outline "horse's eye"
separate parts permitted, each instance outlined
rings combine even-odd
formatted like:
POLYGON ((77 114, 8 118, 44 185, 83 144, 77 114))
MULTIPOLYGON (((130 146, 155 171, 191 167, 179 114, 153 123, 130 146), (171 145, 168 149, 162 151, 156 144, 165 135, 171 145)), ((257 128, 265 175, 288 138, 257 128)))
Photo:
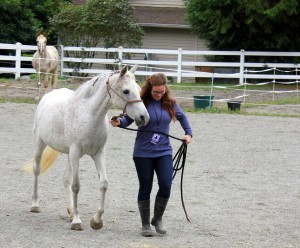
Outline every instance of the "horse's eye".
POLYGON ((123 93, 125 94, 129 94, 129 90, 124 90, 123 93))

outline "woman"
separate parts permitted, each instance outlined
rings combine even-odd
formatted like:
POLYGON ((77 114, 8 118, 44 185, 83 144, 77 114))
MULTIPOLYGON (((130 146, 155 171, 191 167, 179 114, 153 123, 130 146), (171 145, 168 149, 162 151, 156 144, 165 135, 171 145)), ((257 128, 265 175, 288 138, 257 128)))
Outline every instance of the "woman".
MULTIPOLYGON (((157 73, 148 78, 142 87, 141 92, 141 97, 150 115, 150 120, 146 126, 140 127, 136 137, 134 148, 133 157, 139 181, 138 206, 142 222, 142 230, 141 234, 144 236, 152 236, 152 231, 150 225, 150 198, 153 182, 154 172, 156 173, 158 181, 159 189, 156 196, 154 210, 154 215, 151 221, 157 232, 161 234, 166 234, 166 230, 163 225, 162 218, 170 196, 173 172, 172 149, 170 142, 169 137, 158 132, 169 134, 170 126, 171 121, 179 121, 185 133, 184 139, 188 145, 192 137, 192 129, 186 116, 172 97, 167 83, 167 79, 165 75, 161 73, 157 73)), ((112 126, 127 127, 134 121, 125 115, 124 117, 117 119, 111 121, 112 126)))

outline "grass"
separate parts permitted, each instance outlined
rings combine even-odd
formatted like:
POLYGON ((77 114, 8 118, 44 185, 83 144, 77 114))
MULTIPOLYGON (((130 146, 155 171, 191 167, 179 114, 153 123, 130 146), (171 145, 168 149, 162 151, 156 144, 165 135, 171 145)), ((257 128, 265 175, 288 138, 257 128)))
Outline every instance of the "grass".
POLYGON ((10 102, 15 103, 24 103, 33 104, 37 104, 38 102, 37 100, 25 98, 11 98, 7 99, 7 98, 0 97, 0 103, 6 103, 10 102))
MULTIPOLYGON (((224 83, 214 84, 213 90, 236 89, 245 90, 243 89, 250 90, 261 90, 272 91, 274 86, 274 90, 288 90, 286 89, 292 90, 296 90, 298 85, 294 84, 284 84, 274 83, 276 84, 271 83, 264 85, 240 85, 236 83, 224 83)), ((195 90, 200 88, 204 90, 210 90, 211 88, 211 84, 210 82, 204 83, 199 83, 186 82, 182 83, 175 83, 169 84, 170 88, 173 90, 195 90)))
POLYGON ((258 104, 277 105, 292 105, 299 104, 300 102, 300 97, 293 97, 291 98, 286 98, 278 99, 271 101, 267 101, 260 103, 258 101, 258 104))
POLYGON ((291 117, 300 118, 300 114, 292 114, 276 113, 252 111, 247 111, 247 109, 254 108, 260 105, 294 105, 298 103, 299 103, 299 98, 290 98, 288 99, 282 99, 267 103, 268 102, 263 102, 255 104, 248 103, 244 104, 242 104, 240 110, 234 110, 236 111, 229 110, 227 106, 226 105, 218 106, 214 106, 210 108, 196 108, 198 109, 192 108, 184 108, 185 113, 186 112, 196 113, 203 114, 201 113, 222 114, 227 114, 242 115, 259 116, 263 116, 284 117, 291 117))
POLYGON ((229 108, 225 107, 215 107, 203 109, 185 108, 184 111, 187 112, 199 114, 207 113, 214 114, 223 114, 238 115, 257 116, 262 116, 281 117, 289 117, 300 118, 300 115, 294 114, 271 113, 265 112, 249 112, 245 110, 248 106, 243 105, 240 110, 232 111, 227 109, 229 108))

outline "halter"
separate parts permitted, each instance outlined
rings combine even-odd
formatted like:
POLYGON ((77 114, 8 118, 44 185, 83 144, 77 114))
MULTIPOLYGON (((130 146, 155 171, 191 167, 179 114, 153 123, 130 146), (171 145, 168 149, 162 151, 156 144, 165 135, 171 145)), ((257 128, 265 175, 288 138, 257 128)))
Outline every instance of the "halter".
POLYGON ((144 102, 141 100, 127 100, 116 92, 111 86, 109 83, 109 79, 114 73, 108 78, 108 80, 106 82, 107 87, 107 91, 111 99, 111 95, 110 90, 116 94, 119 98, 126 102, 125 107, 124 105, 123 114, 122 112, 119 116, 115 116, 111 118, 114 119, 124 116, 126 112, 126 108, 128 104, 140 102, 144 102))

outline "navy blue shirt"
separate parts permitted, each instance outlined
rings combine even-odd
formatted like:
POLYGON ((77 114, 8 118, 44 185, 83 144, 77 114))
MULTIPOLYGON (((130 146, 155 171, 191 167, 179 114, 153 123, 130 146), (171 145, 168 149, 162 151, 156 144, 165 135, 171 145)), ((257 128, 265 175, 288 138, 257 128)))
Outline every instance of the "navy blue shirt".
MULTIPOLYGON (((169 137, 165 135, 154 133, 157 131, 164 133, 169 134, 170 128, 170 124, 172 120, 169 114, 166 110, 162 108, 162 104, 161 101, 156 101, 154 100, 146 107, 150 117, 149 123, 145 126, 139 127, 138 130, 144 130, 148 132, 144 132, 138 131, 135 142, 133 154, 133 157, 158 157, 168 155, 172 155, 172 148, 169 137)), ((189 122, 185 114, 181 109, 177 103, 175 103, 174 107, 177 120, 179 121, 186 135, 192 135, 192 130, 189 122)), ((120 127, 127 127, 134 121, 127 116, 125 116, 120 119, 121 122, 120 127)))

